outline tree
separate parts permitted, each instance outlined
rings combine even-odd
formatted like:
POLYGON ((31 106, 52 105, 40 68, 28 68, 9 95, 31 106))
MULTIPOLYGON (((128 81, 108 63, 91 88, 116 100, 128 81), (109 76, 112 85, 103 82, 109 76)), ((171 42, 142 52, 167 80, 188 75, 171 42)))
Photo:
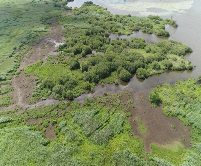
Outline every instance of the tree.
POLYGON ((58 85, 54 86, 54 87, 52 91, 54 92, 53 95, 54 98, 59 100, 62 99, 63 86, 61 85, 58 85))
POLYGON ((147 73, 146 69, 140 68, 138 68, 136 72, 137 76, 140 78, 144 79, 148 77, 148 73, 147 73))
POLYGON ((201 81, 201 75, 198 77, 198 81, 201 81))
POLYGON ((75 60, 71 62, 70 67, 71 70, 79 69, 80 67, 80 63, 76 60, 75 60))
POLYGON ((149 99, 152 104, 155 108, 157 106, 161 103, 161 100, 158 93, 157 94, 157 89, 155 89, 151 91, 149 95, 149 99))
POLYGON ((82 55, 84 58, 87 54, 91 54, 92 53, 92 49, 88 46, 83 46, 82 51, 82 55))
POLYGON ((52 89, 55 85, 55 84, 52 80, 46 79, 42 82, 41 88, 42 87, 43 88, 47 88, 51 90, 52 90, 52 89))
POLYGON ((127 70, 123 69, 120 71, 120 72, 119 76, 121 80, 126 82, 130 81, 131 75, 127 70))
POLYGON ((72 100, 74 96, 73 95, 72 90, 71 92, 70 90, 66 92, 66 95, 67 99, 72 100))

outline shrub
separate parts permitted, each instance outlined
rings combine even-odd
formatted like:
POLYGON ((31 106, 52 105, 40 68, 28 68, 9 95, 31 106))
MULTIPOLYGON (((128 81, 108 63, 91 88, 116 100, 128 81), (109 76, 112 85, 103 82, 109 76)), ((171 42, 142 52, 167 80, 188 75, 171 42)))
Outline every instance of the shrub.
POLYGON ((73 70, 81 68, 80 67, 80 63, 76 60, 77 61, 72 61, 70 65, 70 69, 73 70))
POLYGON ((66 93, 66 98, 70 100, 72 100, 74 97, 72 91, 68 90, 66 93))
POLYGON ((114 165, 119 166, 132 166, 130 165, 137 166, 142 166, 146 165, 145 162, 140 160, 136 155, 131 153, 128 149, 124 149, 126 150, 120 150, 116 152, 113 156, 113 159, 114 165))
POLYGON ((12 119, 8 117, 0 117, 0 124, 10 122, 12 121, 12 119))
POLYGON ((147 73, 146 69, 142 68, 138 68, 136 72, 137 76, 140 78, 144 79, 148 77, 148 73, 147 73))
POLYGON ((41 85, 41 88, 47 88, 51 90, 52 90, 52 89, 55 85, 54 81, 53 80, 45 79, 44 79, 41 85))
POLYGON ((127 70, 123 69, 120 71, 120 72, 119 76, 121 80, 126 82, 130 81, 131 75, 127 70))
POLYGON ((201 75, 199 76, 198 77, 198 81, 201 81, 201 75))
POLYGON ((129 45, 131 48, 140 49, 144 49, 145 45, 146 47, 145 39, 141 38, 139 38, 131 37, 129 45))
POLYGON ((161 103, 161 100, 158 93, 157 92, 155 88, 154 90, 152 90, 149 94, 149 100, 155 108, 157 106, 161 103))

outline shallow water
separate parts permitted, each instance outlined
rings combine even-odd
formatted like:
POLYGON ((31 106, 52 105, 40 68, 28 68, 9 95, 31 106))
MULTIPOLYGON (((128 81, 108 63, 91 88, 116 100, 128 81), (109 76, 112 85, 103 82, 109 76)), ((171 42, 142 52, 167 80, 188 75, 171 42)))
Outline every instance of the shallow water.
MULTIPOLYGON (((125 35, 121 35, 120 38, 124 38, 124 37, 128 39, 133 36, 136 37, 141 37, 145 39, 148 44, 153 44, 166 39, 179 41, 189 46, 193 49, 193 53, 185 56, 185 59, 190 60, 192 64, 196 66, 193 71, 168 71, 161 74, 152 76, 147 79, 143 80, 139 79, 134 76, 129 83, 120 83, 118 87, 114 85, 96 86, 94 94, 85 94, 74 100, 79 101, 83 100, 87 97, 97 96, 105 91, 115 92, 123 89, 127 88, 131 89, 135 91, 140 91, 146 89, 150 89, 162 84, 167 83, 174 84, 178 80, 182 80, 186 79, 190 77, 194 77, 197 79, 199 75, 201 75, 201 17, 201 0, 92 0, 95 4, 100 5, 104 7, 109 11, 114 14, 128 14, 140 16, 146 16, 150 14, 158 15, 165 19, 167 18, 176 20, 179 25, 176 29, 170 26, 166 26, 166 30, 170 32, 170 38, 162 38, 158 37, 153 34, 152 35, 143 33, 141 31, 135 32, 129 36, 125 35)), ((85 0, 76 0, 68 4, 68 6, 75 7, 79 7, 83 4, 85 0)), ((119 35, 111 34, 109 38, 114 39, 119 35)))
MULTIPOLYGON (((119 37, 119 39, 127 38, 125 39, 130 40, 131 37, 142 38, 144 38, 147 44, 154 44, 160 42, 158 41, 168 40, 168 37, 158 37, 154 34, 143 33, 141 29, 140 31, 133 31, 132 34, 128 35, 124 35, 112 34, 114 33, 110 34, 109 38, 112 40, 117 39, 115 38, 119 37)), ((170 26, 165 26, 168 28, 166 28, 168 31, 169 27, 170 26)))

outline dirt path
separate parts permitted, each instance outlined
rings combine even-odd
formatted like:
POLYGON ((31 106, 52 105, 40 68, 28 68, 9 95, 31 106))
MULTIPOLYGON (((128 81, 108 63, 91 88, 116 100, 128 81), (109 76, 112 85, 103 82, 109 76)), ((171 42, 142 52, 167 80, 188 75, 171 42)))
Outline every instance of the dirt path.
POLYGON ((16 76, 14 75, 12 83, 12 86, 16 92, 16 97, 14 98, 18 99, 16 105, 23 107, 25 106, 22 102, 22 97, 20 88, 18 87, 16 83, 17 81, 16 80, 16 76))

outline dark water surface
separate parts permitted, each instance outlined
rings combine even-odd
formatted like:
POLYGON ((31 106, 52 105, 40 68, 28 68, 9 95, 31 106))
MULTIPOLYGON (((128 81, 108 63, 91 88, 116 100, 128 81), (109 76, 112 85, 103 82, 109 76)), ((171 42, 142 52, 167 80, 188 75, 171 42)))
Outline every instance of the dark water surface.
MULTIPOLYGON (((74 100, 79 101, 83 100, 87 97, 91 97, 96 96, 103 93, 104 91, 109 92, 116 92, 123 89, 127 88, 131 89, 135 91, 148 90, 162 84, 167 83, 174 84, 178 80, 183 80, 190 77, 194 77, 197 79, 200 74, 201 76, 201 0, 101 0, 91 0, 96 4, 100 5, 107 8, 111 13, 116 14, 128 14, 140 16, 146 16, 152 14, 158 15, 165 19, 166 18, 171 18, 177 21, 180 26, 176 29, 170 26, 166 26, 166 30, 170 32, 170 38, 162 38, 156 37, 153 33, 152 35, 139 32, 134 32, 131 36, 121 35, 120 38, 124 38, 124 37, 128 39, 132 36, 137 37, 141 37, 145 38, 146 42, 150 44, 156 43, 163 40, 174 40, 179 41, 189 46, 193 49, 193 53, 185 56, 185 59, 190 60, 192 64, 196 66, 193 71, 184 71, 178 72, 170 71, 157 75, 152 76, 147 79, 143 80, 139 79, 134 76, 128 84, 122 83, 118 86, 113 85, 98 86, 95 88, 95 92, 92 94, 84 94, 76 99, 74 100), (128 10, 120 10, 125 8, 126 5, 128 10), (135 10, 135 11, 130 10, 132 9, 135 10)), ((68 6, 75 7, 80 7, 85 0, 76 0, 68 4, 68 6)), ((115 34, 111 34, 109 38, 114 39, 118 36, 115 34)))

